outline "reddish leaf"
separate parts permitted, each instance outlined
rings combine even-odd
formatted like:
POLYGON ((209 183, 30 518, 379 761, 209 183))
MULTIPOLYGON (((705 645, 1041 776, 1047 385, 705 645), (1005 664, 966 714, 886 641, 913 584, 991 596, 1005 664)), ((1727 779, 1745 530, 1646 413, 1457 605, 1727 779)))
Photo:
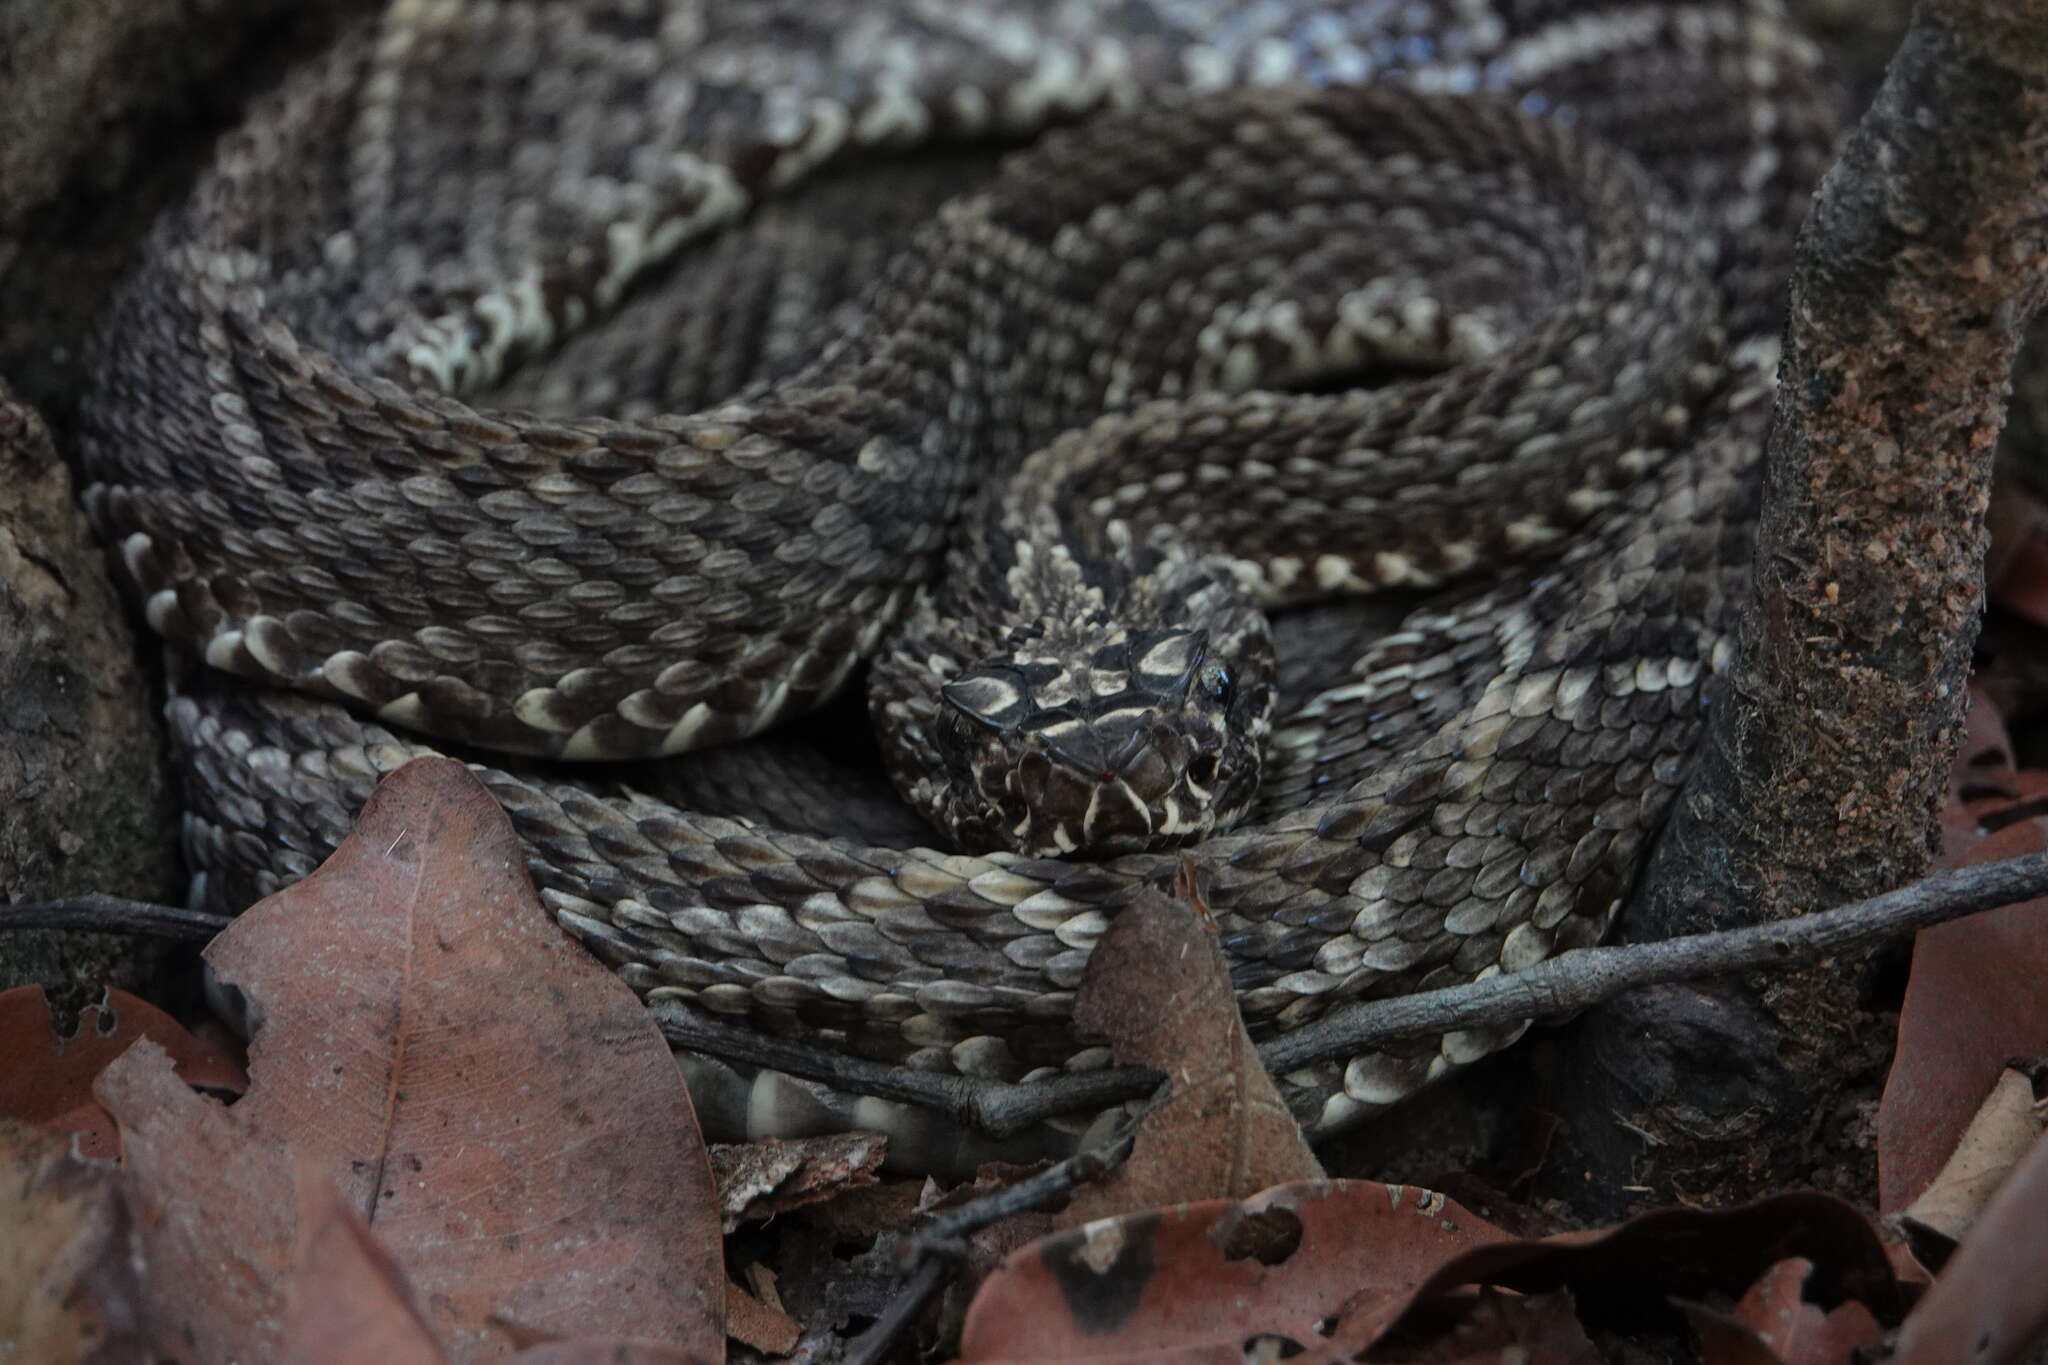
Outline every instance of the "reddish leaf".
POLYGON ((1109 1041, 1118 1062, 1150 1066, 1170 1078, 1165 1098, 1144 1115, 1131 1158, 1102 1184, 1082 1189, 1058 1219, 1063 1228, 1131 1211, 1215 1197, 1240 1198, 1273 1185, 1322 1179, 1323 1173, 1247 1036, 1214 926, 1191 884, 1177 900, 1149 890, 1120 912, 1092 954, 1074 1007, 1077 1027, 1109 1041))
POLYGON ((30 984, 0 993, 0 1054, 9 1060, 0 1073, 0 1115, 77 1134, 77 1151, 84 1157, 115 1159, 120 1153, 117 1128, 92 1094, 93 1081, 103 1068, 139 1038, 149 1037, 171 1054, 178 1076, 189 1085, 240 1094, 248 1082, 240 1067, 155 1006, 115 987, 106 989, 99 1004, 84 1009, 71 1036, 58 1035, 42 987, 30 984))
MULTIPOLYGON (((1896 1054, 1876 1120, 1881 1211, 1894 1213, 1914 1201, 1941 1168, 2010 1058, 2048 1053, 2048 994, 2039 984, 2048 978, 2048 897, 1933 927, 1917 935, 1911 976, 1901 1013, 1896 1054)), ((1984 834, 1977 825, 2010 805, 1996 797, 1951 805, 1945 824, 1944 865, 1956 866, 2008 857, 2048 847, 2048 838, 2035 820, 2021 819, 1984 834)), ((1999 751, 1995 713, 1978 698, 1972 705, 1973 743, 1956 770, 1955 784, 2008 789, 2031 803, 2048 793, 2048 774, 2014 774, 1970 759, 1999 751)))
POLYGON ((1640 1302, 1741 1293, 1775 1262, 1792 1255, 1807 1257, 1815 1267, 1810 1281, 1815 1298, 1827 1305, 1857 1298, 1881 1314, 1895 1314, 1901 1299, 1883 1244, 1865 1217, 1846 1202, 1815 1192, 1795 1192, 1724 1210, 1665 1209, 1647 1213, 1614 1228, 1564 1234, 1539 1241, 1501 1241, 1464 1252, 1447 1261, 1416 1290, 1411 1313, 1446 1291, 1478 1283, 1531 1293, 1565 1289, 1640 1302))
POLYGON ((1277 1334, 1305 1346, 1322 1340, 1317 1324, 1356 1299, 1361 1290, 1404 1291, 1427 1275, 1448 1255, 1504 1236, 1453 1202, 1426 1191, 1363 1181, 1320 1181, 1274 1188, 1241 1201, 1215 1200, 1106 1220, 1040 1240, 1010 1255, 982 1287, 969 1310, 960 1346, 963 1361, 1155 1358, 1238 1360, 1241 1343, 1256 1333, 1277 1334))
POLYGON ((322 1174, 308 1163, 297 1168, 301 1247, 290 1287, 285 1332, 285 1358, 303 1365, 339 1365, 373 1361, 381 1365, 443 1365, 446 1359, 415 1303, 401 1267, 379 1243, 359 1213, 343 1204, 322 1174))
POLYGON ((1685 1309, 1700 1333, 1703 1365, 1748 1365, 1752 1362, 1779 1362, 1783 1365, 1846 1365, 1854 1348, 1879 1342, 1883 1330, 1865 1306, 1851 1299, 1829 1311, 1803 1298, 1803 1287, 1814 1266, 1810 1260, 1793 1256, 1777 1263, 1754 1283, 1728 1316, 1688 1303, 1685 1309))
MULTIPOLYGON (((444 1365, 447 1359, 417 1306, 403 1270, 356 1211, 343 1205, 323 1178, 303 1164, 299 1168, 299 1219, 303 1234, 298 1265, 292 1278, 283 1357, 297 1365, 444 1365)), ((702 1365, 701 1358, 661 1345, 615 1338, 584 1338, 536 1343, 510 1358, 519 1365, 702 1365)))
POLYGON ((2048 1332, 2048 1201, 2048 1138, 2043 1138, 2017 1168, 1973 1224, 1970 1231, 1900 1331, 1894 1358, 1901 1365, 1931 1365, 1966 1358, 1978 1365, 2018 1360, 2048 1332))
MULTIPOLYGON (((1949 1249, 1964 1236, 1985 1205, 2041 1137, 2043 1125, 2028 1077, 2010 1068, 2001 1075, 1940 1172, 1896 1221, 1910 1230, 1915 1246, 1948 1244, 1949 1249)), ((1932 1258, 1938 1266, 1946 1254, 1932 1258)))
POLYGON ((445 1350, 456 1360, 503 1352, 513 1325, 541 1338, 619 1329, 714 1359, 721 1346, 722 1275, 715 1192, 676 1066, 630 990, 567 939, 537 901, 504 812, 459 762, 426 758, 407 765, 381 785, 345 843, 314 876, 247 912, 208 949, 216 970, 255 1001, 264 1023, 251 1048, 249 1095, 228 1111, 172 1084, 159 1055, 140 1047, 104 1073, 99 1092, 119 1121, 149 1214, 150 1291, 173 1340, 199 1358, 274 1359, 281 1335, 282 1289, 296 1240, 291 1159, 310 1161, 366 1219, 406 1272, 445 1350))

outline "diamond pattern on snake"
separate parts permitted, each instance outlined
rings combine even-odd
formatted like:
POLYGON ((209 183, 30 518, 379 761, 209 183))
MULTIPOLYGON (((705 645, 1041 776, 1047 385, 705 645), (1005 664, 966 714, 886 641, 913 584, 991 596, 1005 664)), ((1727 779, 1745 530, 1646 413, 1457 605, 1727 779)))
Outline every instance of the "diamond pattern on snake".
MULTIPOLYGON (((1346 1003, 1512 971, 1603 935, 1687 767, 1743 588, 1789 242, 1835 131, 1815 51, 1762 0, 1261 0, 392 2, 260 99, 149 245, 106 322, 81 440, 89 509, 152 626, 191 660, 170 702, 196 901, 237 908, 317 867, 379 777, 435 743, 467 757, 513 817, 546 904, 643 994, 866 1057, 1012 1080, 1105 1061, 1067 1022, 1089 950, 1121 903, 1190 859, 1203 871, 1248 1025, 1265 1038, 1346 1003)), ((1481 1029, 1288 1074, 1282 1092, 1313 1135, 1333 1133, 1515 1037, 1481 1029)), ((756 1130, 831 1123, 830 1097, 770 1076, 726 1106, 756 1130)), ((912 1117, 870 1101, 853 1116, 906 1133, 912 1117)))

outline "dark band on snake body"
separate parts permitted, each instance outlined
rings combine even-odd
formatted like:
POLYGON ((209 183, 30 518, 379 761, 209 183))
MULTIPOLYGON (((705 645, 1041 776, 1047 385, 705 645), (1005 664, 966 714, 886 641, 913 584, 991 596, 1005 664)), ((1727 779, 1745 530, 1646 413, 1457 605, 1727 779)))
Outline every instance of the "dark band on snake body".
MULTIPOLYGON (((231 138, 190 203, 163 223, 110 320, 82 442, 91 508, 157 627, 218 666, 465 743, 516 822, 550 906, 641 990, 873 1056, 1002 1077, 1101 1059, 1070 1036, 1067 1003, 1108 913, 1187 852, 1204 866, 1248 1021, 1263 1035, 1351 999, 1512 969, 1601 934, 1680 778, 1744 574, 1780 278, 1798 201, 1825 157, 1830 121, 1805 46, 1761 4, 1364 6, 1057 3, 1019 17, 1010 6, 464 6, 397 0, 385 17, 288 82, 231 138), (618 760, 734 739, 816 706, 872 657, 874 709, 902 785, 980 852, 898 846, 899 819, 773 805, 755 784, 743 818, 668 805, 629 773, 579 775, 484 757, 480 749, 618 760), (1273 704, 1260 606, 1397 585, 1440 592, 1337 675, 1273 704), (1046 140, 925 221, 905 208, 865 238, 846 210, 880 151, 1036 127, 1126 103, 1046 140), (708 341, 738 311, 732 355, 630 339, 670 324, 708 341), (1386 80, 1386 86, 1188 93, 1304 77, 1386 80), (1100 832, 1108 857, 1044 856, 1100 832), (822 264, 828 242, 865 264, 822 264)), ((201 897, 238 904, 318 865, 378 776, 424 748, 328 702, 196 677, 173 702, 201 897)), ((1346 1124, 1518 1033, 1507 1028, 1285 1077, 1291 1103, 1321 1132, 1346 1124)), ((939 169, 901 203, 953 188, 939 169)))

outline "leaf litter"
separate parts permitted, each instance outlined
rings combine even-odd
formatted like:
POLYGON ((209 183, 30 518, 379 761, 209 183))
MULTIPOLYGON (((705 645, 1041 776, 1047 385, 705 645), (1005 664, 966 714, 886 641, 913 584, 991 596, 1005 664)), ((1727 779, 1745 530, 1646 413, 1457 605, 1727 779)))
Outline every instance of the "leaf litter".
POLYGON ((401 1269, 436 1338, 452 1360, 498 1358, 531 1343, 578 1336, 630 1337, 712 1360, 722 1351, 722 1287, 716 1190, 677 1067, 632 991, 558 929, 532 889, 509 820, 459 762, 422 758, 382 783, 347 840, 317 873, 244 913, 207 951, 213 971, 248 998, 262 1022, 250 1045, 249 1093, 228 1109, 177 1084, 161 1051, 145 1042, 105 1070, 98 1094, 119 1122, 143 1222, 149 1299, 159 1341, 195 1360, 277 1358, 288 1306, 285 1290, 300 1250, 299 1171, 316 1171, 401 1269))
MULTIPOLYGON (((458 763, 426 760, 389 780, 342 851, 312 879, 244 915, 208 956, 260 1016, 247 1095, 231 1109, 195 1094, 148 1042, 107 1070, 99 1085, 129 1144, 125 1184, 98 1167, 104 1205, 84 1226, 136 1228, 145 1276, 128 1307, 182 1358, 364 1359, 681 1360, 718 1359, 725 1304, 757 1353, 814 1352, 888 1284, 886 1240, 954 1199, 875 1180, 879 1143, 854 1138, 727 1150, 720 1206, 674 1067, 630 991, 566 940, 533 895, 502 813, 458 763), (730 1282, 720 1259, 720 1214, 820 1244, 793 1261, 749 1230, 730 1282), (876 1248, 844 1263, 847 1239, 876 1248)), ((1800 1191, 1718 1214, 1664 1209, 1615 1228, 1518 1241, 1443 1195, 1413 1187, 1322 1179, 1245 1036, 1197 884, 1184 876, 1175 899, 1152 893, 1112 918, 1078 1005, 1119 1056, 1170 1076, 1122 1173, 1072 1202, 1052 1236, 1042 1213, 979 1234, 981 1247, 1009 1250, 966 1314, 961 1359, 1235 1359, 1252 1346, 1304 1359, 1498 1359, 1582 1360, 1631 1313, 1688 1314, 1702 1360, 1836 1365, 1906 1307, 1875 1229, 1848 1205, 1800 1191)), ((1892 1170, 1950 1161, 1960 1202, 1941 1225, 1963 1243, 1901 1341, 1986 1323, 2003 1359, 2047 1314, 1988 1244, 2027 1245, 2048 1220, 2048 1179, 2015 1177, 1983 1205, 2037 1115, 2023 1074, 2007 1071, 1997 1161, 1956 1150, 1962 1124, 1879 1135, 1892 1170)), ((1916 979, 1934 1002, 1907 1008, 1893 1088, 1907 1094, 1911 1071, 2024 1056, 2025 1026, 1987 1009, 1970 1031, 1924 1027, 1989 957, 2038 949, 2041 931, 2008 911, 2010 933, 1962 946, 1959 969, 1922 937, 1916 979)), ((1996 738, 1967 752, 1952 836, 2034 838, 2031 819, 1997 820, 2031 779, 1999 765, 1996 738)), ((120 1030, 144 1011, 110 997, 120 1030)))
POLYGON ((181 1081, 222 1095, 239 1095, 247 1086, 247 1076, 236 1062, 152 1004, 118 988, 107 987, 98 1003, 83 1010, 69 1036, 58 1032, 42 987, 28 984, 0 993, 0 1055, 11 1059, 0 1075, 0 1116, 76 1134, 76 1150, 81 1156, 111 1159, 120 1156, 118 1132, 112 1118, 94 1097, 92 1087, 99 1073, 139 1038, 148 1037, 166 1050, 181 1081))
MULTIPOLYGON (((1886 1214, 1903 1209, 1924 1191, 1952 1154, 1973 1117, 2012 1059, 2048 1055, 2048 897, 1935 926, 1918 934, 1900 1018, 1896 1054, 1877 1114, 1879 1206, 1886 1214)), ((1964 866, 2048 848, 2048 830, 2032 813, 2048 796, 2048 773, 2016 771, 2009 741, 1997 711, 1981 693, 1973 693, 1968 738, 1955 766, 1951 798, 1943 816, 1943 866, 1964 866)))
POLYGON ((1149 1066, 1167 1076, 1161 1092, 1143 1114, 1132 1156, 1105 1181, 1081 1190, 1059 1220, 1066 1227, 1117 1213, 1215 1197, 1240 1198, 1272 1186, 1320 1179, 1325 1175, 1261 1062, 1244 1026, 1214 924, 1190 867, 1184 864, 1174 898, 1149 890, 1119 912, 1092 953, 1075 1005, 1075 1022, 1082 1031, 1107 1040, 1118 1063, 1149 1066))

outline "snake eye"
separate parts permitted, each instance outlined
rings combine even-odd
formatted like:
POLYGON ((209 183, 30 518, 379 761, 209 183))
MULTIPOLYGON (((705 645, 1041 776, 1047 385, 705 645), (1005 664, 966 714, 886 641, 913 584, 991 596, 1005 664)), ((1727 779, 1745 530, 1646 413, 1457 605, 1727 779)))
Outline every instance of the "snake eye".
POLYGON ((1219 704, 1228 706, 1234 698, 1236 689, 1235 678, 1226 666, 1211 663, 1202 669, 1201 682, 1206 692, 1219 704))

